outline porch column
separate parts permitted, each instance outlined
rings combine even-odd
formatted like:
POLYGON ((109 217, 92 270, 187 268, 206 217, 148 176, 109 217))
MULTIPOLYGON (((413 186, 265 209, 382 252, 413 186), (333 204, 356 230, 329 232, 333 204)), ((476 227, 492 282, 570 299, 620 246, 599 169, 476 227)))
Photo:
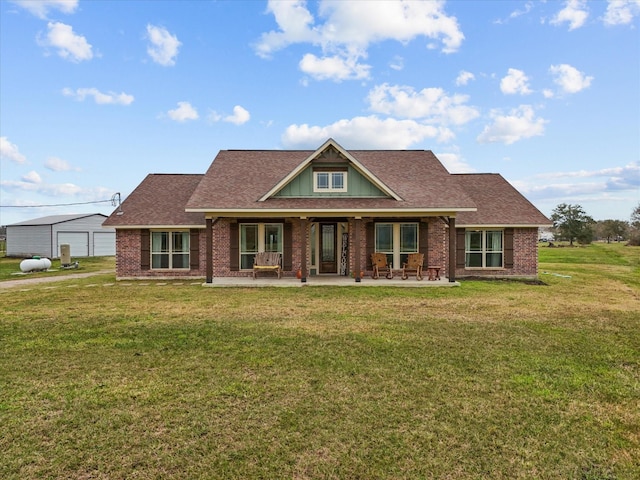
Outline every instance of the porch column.
POLYGON ((360 262, 360 232, 361 218, 354 218, 354 232, 353 239, 355 246, 353 250, 355 255, 354 260, 354 272, 355 282, 359 283, 361 280, 360 273, 361 269, 360 262))
POLYGON ((457 253, 456 244, 456 224, 455 217, 449 217, 449 264, 448 268, 449 272, 449 282, 456 282, 456 251, 457 253))
POLYGON ((308 222, 306 218, 301 218, 299 223, 300 229, 300 245, 301 267, 301 283, 306 283, 308 274, 307 269, 307 234, 308 222))
POLYGON ((213 245, 212 236, 212 232, 213 222, 211 218, 206 218, 206 283, 212 283, 213 275, 213 266, 212 243, 213 245))

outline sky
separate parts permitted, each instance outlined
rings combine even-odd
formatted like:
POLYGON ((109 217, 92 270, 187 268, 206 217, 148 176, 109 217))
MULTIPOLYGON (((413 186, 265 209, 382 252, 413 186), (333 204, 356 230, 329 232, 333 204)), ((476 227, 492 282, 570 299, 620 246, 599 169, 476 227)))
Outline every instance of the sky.
POLYGON ((640 0, 592 1, 382 1, 306 1, 0 0, 0 225, 5 225, 49 215, 84 213, 111 213, 118 199, 124 200, 149 173, 204 173, 220 149, 317 149, 330 137, 347 149, 431 149, 451 173, 500 173, 547 216, 561 203, 580 205, 592 218, 628 220, 640 197, 640 0))

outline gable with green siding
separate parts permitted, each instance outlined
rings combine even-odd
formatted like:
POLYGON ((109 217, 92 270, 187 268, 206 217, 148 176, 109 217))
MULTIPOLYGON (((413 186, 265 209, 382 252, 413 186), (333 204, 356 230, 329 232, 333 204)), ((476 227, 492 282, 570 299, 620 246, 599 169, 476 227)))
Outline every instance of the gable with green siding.
POLYGON ((314 163, 303 170, 278 192, 273 196, 277 198, 309 198, 316 197, 320 198, 335 197, 386 197, 388 196, 364 176, 351 165, 347 167, 347 192, 314 192, 313 185, 313 168, 321 167, 328 169, 334 168, 343 170, 346 164, 342 163, 336 164, 314 163))

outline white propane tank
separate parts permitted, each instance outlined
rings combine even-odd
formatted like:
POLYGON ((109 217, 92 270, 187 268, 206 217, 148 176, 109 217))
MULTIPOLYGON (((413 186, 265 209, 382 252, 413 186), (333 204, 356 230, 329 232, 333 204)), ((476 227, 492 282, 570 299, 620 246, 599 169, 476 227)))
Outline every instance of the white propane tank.
POLYGON ((46 270, 50 268, 52 264, 50 260, 46 258, 34 258, 28 259, 23 260, 20 264, 20 268, 22 272, 41 271, 46 270))

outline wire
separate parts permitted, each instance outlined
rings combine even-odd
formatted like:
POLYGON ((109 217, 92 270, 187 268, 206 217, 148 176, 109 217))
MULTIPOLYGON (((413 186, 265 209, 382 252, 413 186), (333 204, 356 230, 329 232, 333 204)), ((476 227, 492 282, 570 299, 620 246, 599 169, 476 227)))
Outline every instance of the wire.
POLYGON ((31 208, 52 207, 67 206, 80 205, 100 203, 112 202, 113 198, 108 200, 104 200, 85 202, 66 203, 54 204, 30 205, 0 205, 0 208, 31 208))

